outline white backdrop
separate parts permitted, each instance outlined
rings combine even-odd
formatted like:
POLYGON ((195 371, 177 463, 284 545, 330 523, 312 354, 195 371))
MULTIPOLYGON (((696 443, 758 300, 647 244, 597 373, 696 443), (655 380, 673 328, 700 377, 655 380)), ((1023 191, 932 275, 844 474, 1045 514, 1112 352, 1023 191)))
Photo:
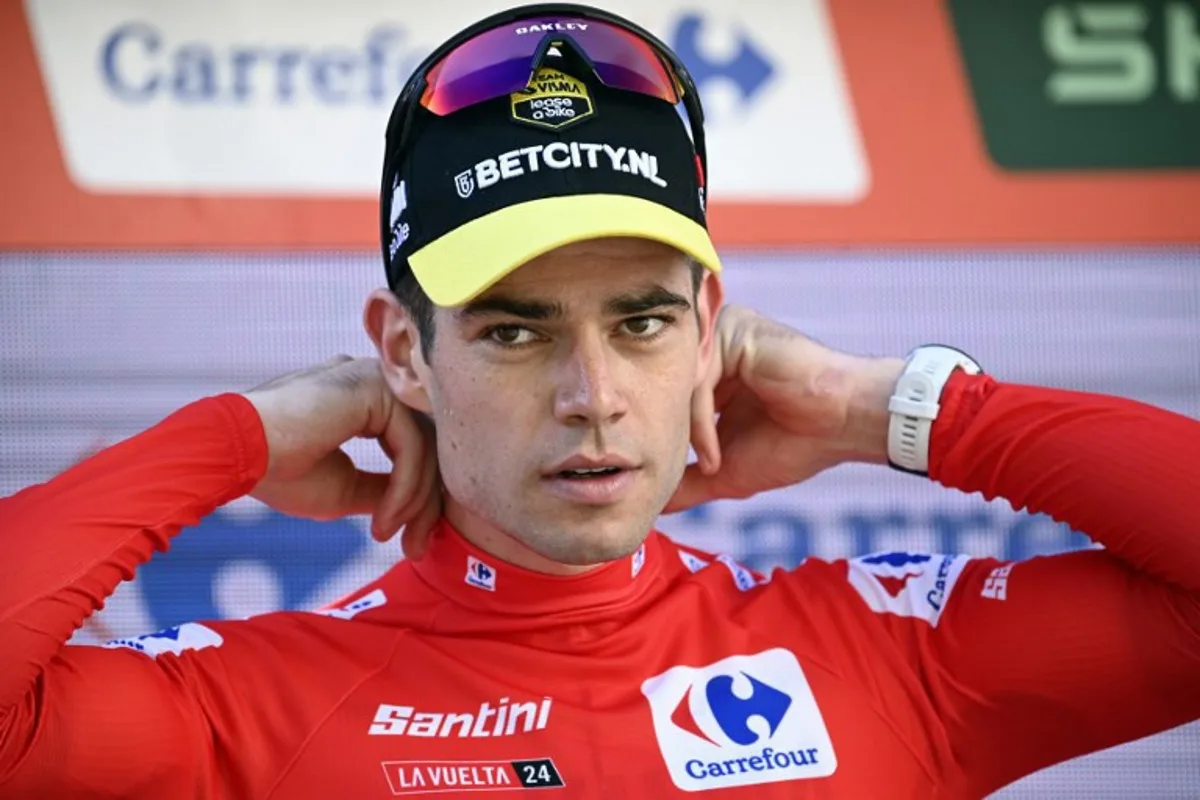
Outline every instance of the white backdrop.
MULTIPOLYGON (((362 299, 382 278, 376 258, 327 254, 280 256, 77 256, 0 254, 0 495, 48 478, 91 450, 134 433, 196 397, 246 386, 338 353, 367 354, 370 346, 358 325, 362 299)), ((962 346, 1001 379, 1126 395, 1200 418, 1200 250, 944 253, 842 252, 726 255, 729 300, 751 305, 841 349, 899 355, 915 344, 936 340, 962 346)), ((1085 538, 1049 521, 878 468, 842 468, 803 485, 738 503, 722 503, 662 520, 662 529, 698 546, 731 553, 758 568, 797 564, 804 556, 834 557, 893 547, 1018 558, 1084 545, 1085 538)), ((371 544, 361 520, 319 525, 283 519, 246 500, 213 515, 125 586, 78 637, 82 642, 138 634, 200 616, 245 616, 276 607, 310 608, 348 592, 395 563, 397 546, 371 544)), ((1002 798, 1200 798, 1200 724, 1047 770, 1001 793, 1002 798)), ((353 452, 364 463, 382 467, 381 456, 364 445, 353 452)))

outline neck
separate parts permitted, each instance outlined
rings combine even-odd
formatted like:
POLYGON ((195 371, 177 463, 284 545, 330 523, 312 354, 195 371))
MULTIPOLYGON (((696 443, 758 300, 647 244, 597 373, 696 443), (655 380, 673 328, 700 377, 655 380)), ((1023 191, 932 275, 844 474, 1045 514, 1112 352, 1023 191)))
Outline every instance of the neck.
POLYGON ((513 535, 505 532, 460 504, 446 493, 444 516, 463 538, 477 548, 507 563, 535 572, 551 575, 578 575, 595 569, 602 564, 578 565, 566 564, 552 560, 534 551, 513 535))

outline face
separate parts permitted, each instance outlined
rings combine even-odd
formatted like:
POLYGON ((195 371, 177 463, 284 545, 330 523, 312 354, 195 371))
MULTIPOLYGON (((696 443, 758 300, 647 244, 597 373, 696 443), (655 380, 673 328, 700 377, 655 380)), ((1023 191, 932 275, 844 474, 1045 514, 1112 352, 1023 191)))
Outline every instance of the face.
POLYGON ((522 266, 464 308, 437 309, 431 363, 424 362, 414 341, 406 354, 422 397, 401 396, 412 405, 426 405, 436 424, 440 472, 448 494, 447 516, 463 533, 510 538, 547 561, 565 565, 590 565, 631 554, 644 539, 679 482, 687 462, 692 396, 711 359, 716 313, 722 300, 719 281, 707 273, 698 293, 693 294, 691 267, 675 249, 643 240, 608 239, 564 246, 522 266))

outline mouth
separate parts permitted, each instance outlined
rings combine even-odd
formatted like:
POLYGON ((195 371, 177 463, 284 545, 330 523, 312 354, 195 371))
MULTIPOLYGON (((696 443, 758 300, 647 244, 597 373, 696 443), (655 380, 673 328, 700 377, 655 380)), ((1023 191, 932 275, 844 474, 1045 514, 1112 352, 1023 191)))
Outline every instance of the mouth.
POLYGON ((604 467, 564 469, 552 474, 551 477, 572 480, 585 480, 605 477, 615 475, 625 471, 623 467, 609 466, 604 467))
POLYGON ((616 503, 632 491, 640 465, 615 457, 592 459, 574 457, 553 467, 543 474, 545 484, 552 493, 574 504, 593 506, 603 506, 616 503))
POLYGON ((565 459, 550 467, 543 473, 545 477, 572 480, 583 480, 601 478, 637 469, 639 465, 631 460, 619 455, 611 454, 596 456, 587 456, 578 454, 565 459))

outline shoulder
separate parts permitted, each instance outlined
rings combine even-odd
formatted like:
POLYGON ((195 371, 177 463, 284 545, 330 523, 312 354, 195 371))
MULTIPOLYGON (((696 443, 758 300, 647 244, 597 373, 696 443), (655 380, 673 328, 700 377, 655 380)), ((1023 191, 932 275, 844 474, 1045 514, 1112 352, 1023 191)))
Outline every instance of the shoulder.
POLYGON ((993 559, 978 559, 967 555, 897 551, 877 552, 850 558, 828 559, 810 558, 795 567, 760 571, 747 566, 728 555, 712 553, 665 539, 685 569, 717 587, 725 586, 738 592, 769 597, 786 597, 798 603, 819 605, 826 601, 842 605, 849 602, 879 614, 924 621, 934 627, 938 624, 954 589, 972 563, 991 568, 999 564, 993 559))
MULTIPOLYGON (((312 647, 315 639, 325 643, 345 637, 357 651, 373 650, 393 640, 396 630, 379 627, 373 636, 369 629, 374 616, 387 605, 388 598, 382 588, 369 588, 328 606, 311 611, 280 611, 239 619, 190 621, 142 635, 116 638, 99 645, 105 649, 131 650, 156 659, 165 656, 181 657, 190 654, 211 651, 207 656, 251 654, 263 656, 271 652, 287 654, 296 649, 312 647), (360 624, 348 626, 352 621, 360 624)), ((325 646, 320 652, 332 649, 325 646)))
POLYGON ((933 626, 938 624, 953 590, 972 557, 960 554, 917 553, 905 551, 892 551, 869 554, 845 560, 844 567, 847 582, 873 612, 922 620, 933 626))
POLYGON ((770 578, 766 573, 752 569, 728 554, 710 552, 677 542, 664 534, 658 534, 663 550, 663 556, 668 562, 668 568, 683 577, 690 575, 700 575, 702 580, 712 580, 727 583, 740 592, 748 592, 769 582, 770 578))

